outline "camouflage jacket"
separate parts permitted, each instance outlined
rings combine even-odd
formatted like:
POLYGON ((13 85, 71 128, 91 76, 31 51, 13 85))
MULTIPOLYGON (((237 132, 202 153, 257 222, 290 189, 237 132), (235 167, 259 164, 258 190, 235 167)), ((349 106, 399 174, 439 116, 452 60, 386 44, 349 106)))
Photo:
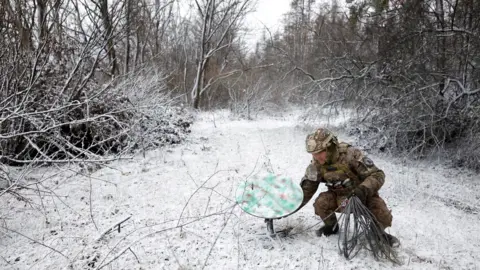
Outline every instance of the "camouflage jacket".
POLYGON ((325 183, 329 190, 333 191, 338 195, 345 195, 350 194, 355 187, 362 185, 368 188, 372 194, 376 194, 385 182, 385 173, 375 165, 372 160, 367 157, 358 149, 346 143, 340 143, 331 159, 333 161, 320 166, 314 158, 311 163, 307 168, 305 175, 302 179, 301 185, 304 192, 304 204, 312 197, 318 188, 319 183, 325 183))

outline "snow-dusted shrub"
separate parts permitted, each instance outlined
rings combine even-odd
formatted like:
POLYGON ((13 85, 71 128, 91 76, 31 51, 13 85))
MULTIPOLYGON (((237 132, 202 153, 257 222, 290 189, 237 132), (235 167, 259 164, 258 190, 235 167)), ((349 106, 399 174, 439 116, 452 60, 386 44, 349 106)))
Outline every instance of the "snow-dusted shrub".
MULTIPOLYGON (((360 139, 362 145, 369 149, 390 152, 396 154, 408 155, 413 158, 422 158, 432 155, 444 155, 446 161, 455 163, 460 166, 478 169, 480 157, 480 113, 478 109, 480 105, 479 92, 472 89, 467 89, 454 83, 444 87, 441 95, 435 82, 427 82, 407 72, 400 76, 391 78, 390 84, 386 84, 382 81, 376 81, 370 78, 366 79, 351 80, 346 88, 345 82, 337 82, 337 92, 326 93, 315 100, 329 108, 340 104, 352 110, 352 121, 346 126, 349 133, 360 139)), ((325 112, 320 109, 314 109, 305 114, 310 118, 318 117, 325 119, 326 115, 332 115, 334 111, 325 112)))
POLYGON ((168 144, 177 144, 184 140, 190 131, 190 127, 193 121, 193 117, 186 108, 177 105, 176 99, 167 91, 167 87, 165 83, 166 78, 161 76, 164 75, 151 69, 150 71, 141 72, 125 80, 116 87, 115 91, 118 95, 122 95, 128 100, 133 112, 134 116, 129 122, 130 126, 128 133, 128 141, 129 148, 135 149, 140 148, 142 149, 161 146, 168 144))
POLYGON ((475 127, 465 133, 465 137, 462 138, 456 145, 452 146, 449 152, 452 153, 450 157, 453 161, 453 164, 458 167, 464 167, 471 168, 480 173, 480 132, 478 123, 475 127))
POLYGON ((377 91, 370 91, 378 95, 358 107, 359 115, 353 132, 364 139, 370 148, 374 148, 384 151, 399 152, 403 154, 410 154, 414 157, 424 157, 431 154, 444 154, 448 161, 452 161, 462 166, 478 169, 478 161, 480 160, 479 141, 480 128, 478 124, 480 120, 480 113, 477 108, 480 104, 477 94, 471 94, 466 90, 452 87, 445 91, 443 96, 438 94, 438 88, 433 86, 421 88, 419 84, 414 87, 401 89, 397 88, 383 87, 377 91))
POLYGON ((2 97, 3 103, 0 109, 0 162, 15 164, 36 161, 49 162, 53 160, 69 160, 100 159, 102 155, 111 154, 180 142, 188 132, 192 120, 187 113, 176 107, 174 101, 166 91, 164 80, 160 75, 146 72, 139 72, 127 78, 114 81, 115 87, 107 86, 103 87, 92 80, 80 88, 71 89, 64 84, 69 78, 69 73, 62 69, 44 68, 38 72, 38 79, 32 84, 10 88, 2 97))

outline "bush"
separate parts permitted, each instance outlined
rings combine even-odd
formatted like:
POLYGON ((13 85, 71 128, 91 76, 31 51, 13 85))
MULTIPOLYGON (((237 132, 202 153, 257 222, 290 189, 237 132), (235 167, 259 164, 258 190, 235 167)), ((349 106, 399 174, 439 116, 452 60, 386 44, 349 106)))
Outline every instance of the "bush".
POLYGON ((449 161, 454 161, 457 165, 479 170, 480 151, 478 149, 480 145, 479 132, 480 112, 476 108, 480 105, 477 96, 466 94, 458 89, 453 88, 449 90, 448 95, 438 95, 438 89, 433 87, 415 88, 408 90, 404 88, 399 95, 395 95, 394 89, 386 87, 370 102, 366 101, 359 109, 360 113, 355 125, 361 127, 358 131, 364 139, 370 140, 369 146, 382 151, 389 150, 395 153, 410 154, 417 158, 421 158, 431 154, 445 154, 449 161))
POLYGON ((25 88, 19 87, 12 90, 10 95, 4 97, 0 111, 0 162, 11 164, 21 164, 35 161, 50 162, 54 160, 71 161, 81 159, 100 159, 103 155, 124 153, 140 148, 144 149, 182 142, 189 130, 193 118, 183 109, 176 106, 174 101, 166 91, 164 80, 158 73, 142 71, 132 75, 128 78, 115 81, 116 87, 105 86, 101 88, 99 84, 91 83, 82 88, 74 95, 63 88, 64 83, 56 83, 67 80, 67 73, 57 69, 43 69, 39 82, 25 88))

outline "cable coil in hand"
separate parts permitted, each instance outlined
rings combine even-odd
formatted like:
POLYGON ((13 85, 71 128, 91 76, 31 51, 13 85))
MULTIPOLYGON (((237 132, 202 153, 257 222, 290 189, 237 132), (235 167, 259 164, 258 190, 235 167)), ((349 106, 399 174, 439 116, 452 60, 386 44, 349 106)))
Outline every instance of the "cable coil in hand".
POLYGON ((365 248, 373 253, 375 259, 383 258, 397 264, 401 264, 395 251, 391 246, 383 230, 376 219, 366 206, 355 196, 351 196, 348 201, 339 219, 340 231, 339 243, 338 243, 340 251, 346 259, 351 259, 356 256, 361 249, 365 248))

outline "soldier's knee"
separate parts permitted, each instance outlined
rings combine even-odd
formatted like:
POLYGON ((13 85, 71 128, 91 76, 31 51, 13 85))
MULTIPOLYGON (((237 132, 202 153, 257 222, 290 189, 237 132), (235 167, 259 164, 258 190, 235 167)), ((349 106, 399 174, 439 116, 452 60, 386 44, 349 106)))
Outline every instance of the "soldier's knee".
POLYGON ((392 225, 393 216, 392 215, 390 210, 386 209, 386 211, 382 212, 378 218, 377 218, 381 224, 382 224, 384 228, 391 227, 392 225))
POLYGON ((321 217, 335 210, 336 206, 336 197, 328 192, 324 192, 319 195, 316 199, 313 205, 315 210, 315 214, 319 215, 321 217))
POLYGON ((375 217, 378 221, 384 228, 389 227, 392 225, 393 215, 392 217, 391 210, 388 209, 385 204, 381 205, 376 205, 376 207, 372 207, 370 210, 375 217))

